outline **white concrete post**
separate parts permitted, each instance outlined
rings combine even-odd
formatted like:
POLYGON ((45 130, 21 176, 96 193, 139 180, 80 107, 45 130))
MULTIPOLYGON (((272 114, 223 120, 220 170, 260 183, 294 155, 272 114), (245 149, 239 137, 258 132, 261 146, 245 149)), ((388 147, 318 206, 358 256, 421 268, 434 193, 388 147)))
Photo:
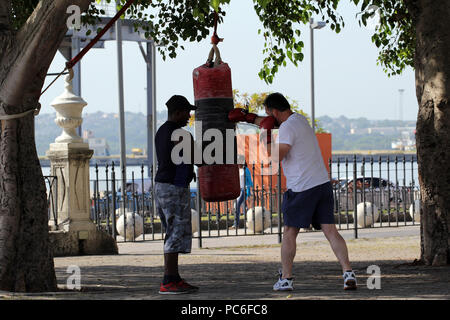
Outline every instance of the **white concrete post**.
MULTIPOLYGON (((57 110, 55 123, 63 129, 61 135, 56 138, 54 143, 51 143, 47 155, 51 163, 51 174, 57 177, 57 208, 58 212, 57 225, 58 233, 51 236, 55 256, 62 255, 117 253, 117 247, 112 237, 105 233, 98 230, 90 218, 91 201, 90 196, 89 161, 92 156, 93 152, 77 133, 76 128, 82 124, 82 110, 87 104, 82 98, 74 94, 72 85, 73 73, 71 69, 69 74, 65 79, 65 90, 63 94, 53 100, 51 105, 57 110)), ((51 229, 56 229, 55 222, 52 218, 49 222, 51 229)))
POLYGON ((83 142, 81 137, 77 134, 76 129, 82 122, 82 109, 88 104, 80 97, 76 96, 73 92, 72 80, 74 71, 70 70, 70 74, 65 77, 65 90, 63 94, 54 99, 51 105, 56 109, 56 114, 55 123, 63 129, 61 135, 56 138, 54 143, 50 144, 50 150, 46 153, 51 161, 51 174, 57 177, 58 187, 57 194, 58 192, 58 223, 66 232, 75 227, 82 233, 81 237, 85 237, 87 228, 91 228, 90 224, 89 161, 92 156, 93 151, 89 149, 89 145, 83 142), (81 227, 85 224, 86 228, 81 227))

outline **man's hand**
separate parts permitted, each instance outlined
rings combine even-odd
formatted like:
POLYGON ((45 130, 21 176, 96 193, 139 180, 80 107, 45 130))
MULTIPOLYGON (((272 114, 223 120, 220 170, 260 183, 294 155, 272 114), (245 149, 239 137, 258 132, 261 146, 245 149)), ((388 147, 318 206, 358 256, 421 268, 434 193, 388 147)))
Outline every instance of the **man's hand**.
POLYGON ((235 108, 229 112, 228 117, 229 121, 234 122, 243 122, 254 123, 256 118, 257 118, 257 115, 253 113, 249 113, 246 109, 239 108, 235 108))

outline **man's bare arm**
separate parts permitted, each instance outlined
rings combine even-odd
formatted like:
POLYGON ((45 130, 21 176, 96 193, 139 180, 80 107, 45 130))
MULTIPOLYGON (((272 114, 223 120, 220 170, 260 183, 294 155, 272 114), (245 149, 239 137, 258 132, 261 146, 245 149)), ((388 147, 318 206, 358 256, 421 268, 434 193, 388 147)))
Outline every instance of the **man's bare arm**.
MULTIPOLYGON (((274 150, 277 150, 277 146, 278 148, 278 154, 279 156, 278 161, 282 161, 285 157, 291 148, 291 145, 282 143, 280 144, 275 144, 275 142, 271 143, 274 144, 274 150)), ((271 144, 261 143, 260 145, 264 146, 266 149, 268 156, 271 157, 272 148, 271 144)))
POLYGON ((279 149, 279 161, 283 160, 284 158, 287 154, 291 148, 291 145, 283 143, 279 143, 278 145, 279 149))

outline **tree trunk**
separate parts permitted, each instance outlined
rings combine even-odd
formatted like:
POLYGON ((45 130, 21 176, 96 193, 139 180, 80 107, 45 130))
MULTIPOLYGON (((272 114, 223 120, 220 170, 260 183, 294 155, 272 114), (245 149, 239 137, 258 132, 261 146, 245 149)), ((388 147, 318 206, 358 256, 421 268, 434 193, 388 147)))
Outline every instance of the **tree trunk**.
POLYGON ((449 235, 450 217, 450 106, 449 102, 450 86, 450 2, 446 0, 417 0, 408 2, 408 7, 413 16, 416 27, 416 49, 415 56, 416 90, 419 107, 417 122, 416 139, 420 188, 421 188, 421 259, 428 265, 444 265, 450 263, 450 239, 449 235))
POLYGON ((3 121, 0 142, 0 175, 2 179, 0 183, 0 197, 1 201, 0 218, 0 289, 8 291, 33 292, 38 291, 55 291, 57 286, 53 262, 53 256, 49 244, 46 190, 34 142, 34 115, 29 115, 19 120, 3 121))
MULTIPOLYGON (((49 244, 46 188, 36 150, 34 132, 34 118, 31 113, 21 118, 1 121, 0 134, 0 290, 28 292, 55 291, 57 286, 52 253, 49 244)), ((11 18, 5 17, 5 2, 1 1, 0 10, 0 114, 17 114, 37 107, 41 90, 49 67, 66 31, 67 7, 72 4, 79 4, 82 11, 86 10, 91 1, 87 0, 41 0, 26 24, 16 33, 5 27, 6 23, 11 18)))

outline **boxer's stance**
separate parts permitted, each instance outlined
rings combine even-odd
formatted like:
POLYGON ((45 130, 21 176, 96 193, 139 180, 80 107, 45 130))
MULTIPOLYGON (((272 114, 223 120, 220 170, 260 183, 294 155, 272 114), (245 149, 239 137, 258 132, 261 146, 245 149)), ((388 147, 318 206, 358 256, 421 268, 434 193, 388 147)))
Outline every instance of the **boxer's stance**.
MULTIPOLYGON (((283 172, 286 177, 287 190, 284 194, 282 206, 284 229, 281 251, 281 257, 282 269, 279 273, 279 279, 272 288, 277 291, 293 290, 293 279, 292 270, 293 262, 296 252, 296 239, 300 228, 306 228, 311 225, 317 230, 321 229, 328 240, 334 253, 342 266, 345 290, 356 289, 357 285, 356 278, 349 261, 347 247, 345 241, 337 231, 334 220, 333 205, 334 205, 332 188, 315 134, 305 117, 292 111, 289 103, 281 93, 272 93, 264 101, 265 110, 268 117, 262 117, 247 112, 243 109, 234 109, 229 114, 229 120, 234 122, 243 121, 253 123, 268 131, 279 125, 277 141, 279 153, 279 161, 282 161, 283 172)), ((267 144, 272 141, 268 137, 267 144)))
POLYGON ((190 104, 186 98, 175 94, 166 103, 168 110, 168 119, 158 130, 155 136, 155 143, 158 168, 155 177, 155 201, 157 210, 165 229, 164 250, 164 277, 159 290, 159 294, 174 294, 191 293, 197 291, 198 287, 190 285, 180 277, 178 270, 178 253, 190 253, 192 244, 191 214, 189 185, 194 176, 193 163, 187 163, 175 164, 171 156, 172 150, 177 142, 172 141, 172 132, 179 130, 187 124, 190 117, 190 111, 197 108, 190 104))

